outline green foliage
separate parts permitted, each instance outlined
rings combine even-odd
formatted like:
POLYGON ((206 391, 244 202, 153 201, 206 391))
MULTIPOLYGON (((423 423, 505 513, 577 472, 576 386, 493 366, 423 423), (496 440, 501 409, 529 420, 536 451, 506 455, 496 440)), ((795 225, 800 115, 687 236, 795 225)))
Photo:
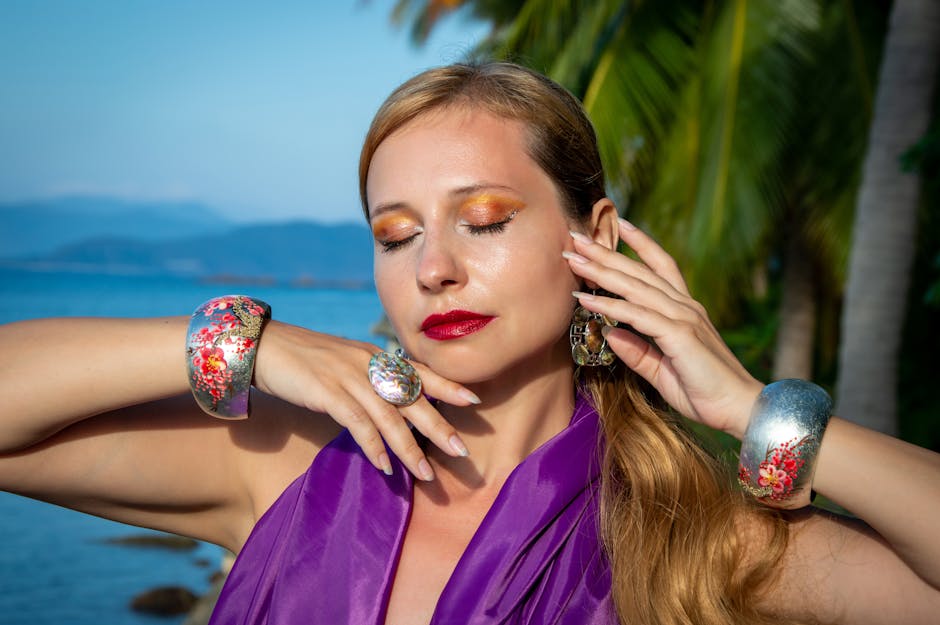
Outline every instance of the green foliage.
POLYGON ((739 1, 718 5, 712 18, 705 16, 696 54, 695 72, 684 84, 674 122, 659 143, 655 157, 655 174, 647 193, 637 193, 630 210, 638 216, 634 218, 652 230, 683 267, 692 290, 718 320, 733 319, 742 295, 748 295, 749 278, 755 266, 767 262, 769 234, 781 209, 783 182, 775 165, 785 147, 798 96, 794 87, 816 18, 809 3, 750 3, 739 1))
POLYGON ((460 0, 397 0, 391 15, 392 23, 398 27, 410 23, 410 37, 417 46, 423 44, 439 19, 451 11, 467 8, 472 16, 490 22, 495 29, 513 21, 525 4, 525 0, 475 0, 471 2, 460 0))
MULTIPOLYGON (((692 291, 725 330, 722 335, 747 368, 760 379, 769 379, 780 310, 779 281, 787 237, 800 237, 812 257, 820 300, 816 348, 816 380, 827 386, 834 381, 839 316, 855 203, 890 2, 805 0, 509 0, 398 0, 394 14, 399 22, 411 20, 414 39, 420 42, 443 12, 454 5, 492 23, 492 32, 475 53, 478 57, 511 59, 542 71, 581 97, 596 127, 611 194, 624 213, 655 236, 682 266, 692 291), (765 294, 752 286, 754 273, 767 273, 771 285, 765 294)), ((901 435, 920 444, 940 449, 940 400, 934 400, 940 337, 940 204, 940 128, 935 121, 927 135, 902 158, 902 165, 924 178, 924 211, 901 367, 901 435)), ((718 448, 734 447, 727 440, 717 440, 718 448)))

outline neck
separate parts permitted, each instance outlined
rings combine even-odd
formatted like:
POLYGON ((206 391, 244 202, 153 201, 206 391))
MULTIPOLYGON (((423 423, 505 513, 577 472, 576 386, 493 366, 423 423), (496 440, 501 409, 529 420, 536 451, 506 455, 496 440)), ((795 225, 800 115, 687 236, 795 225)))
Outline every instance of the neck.
POLYGON ((502 375, 496 380, 471 386, 483 402, 478 406, 458 407, 442 404, 439 408, 442 414, 457 430, 470 451, 468 458, 453 458, 430 446, 429 456, 443 488, 468 489, 472 491, 498 489, 509 473, 533 451, 569 425, 574 408, 573 368, 566 349, 562 358, 549 357, 533 366, 518 366, 511 372, 502 375))

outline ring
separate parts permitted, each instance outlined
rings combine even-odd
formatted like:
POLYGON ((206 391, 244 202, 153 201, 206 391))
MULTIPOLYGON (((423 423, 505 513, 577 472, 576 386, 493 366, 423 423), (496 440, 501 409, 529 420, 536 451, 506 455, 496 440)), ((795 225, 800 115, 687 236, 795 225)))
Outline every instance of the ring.
POLYGON ((382 352, 376 354, 371 358, 368 371, 370 383, 378 396, 392 404, 399 406, 407 406, 413 404, 420 395, 422 387, 421 381, 414 367, 404 359, 404 352, 399 349, 396 353, 382 352))

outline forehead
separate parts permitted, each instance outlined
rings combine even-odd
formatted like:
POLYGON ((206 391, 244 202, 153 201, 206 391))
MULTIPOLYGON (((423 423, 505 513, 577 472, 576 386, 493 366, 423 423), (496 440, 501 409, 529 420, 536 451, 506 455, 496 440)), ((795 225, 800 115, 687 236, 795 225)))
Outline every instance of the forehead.
POLYGON ((483 110, 464 107, 451 107, 424 114, 395 131, 378 146, 371 161, 366 186, 369 205, 401 198, 387 196, 422 191, 446 190, 455 186, 466 186, 484 181, 511 186, 548 182, 548 177, 532 159, 528 152, 526 124, 520 121, 498 116, 483 110))

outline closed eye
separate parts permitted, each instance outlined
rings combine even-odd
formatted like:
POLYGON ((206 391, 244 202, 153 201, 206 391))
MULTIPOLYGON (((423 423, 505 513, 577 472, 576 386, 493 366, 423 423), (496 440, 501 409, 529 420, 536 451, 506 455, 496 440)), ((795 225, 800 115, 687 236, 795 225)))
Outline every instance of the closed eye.
POLYGON ((493 223, 480 225, 469 224, 465 225, 470 233, 476 235, 494 233, 499 233, 503 231, 508 223, 515 217, 518 211, 513 211, 504 219, 493 223))
POLYGON ((393 240, 377 241, 382 247, 382 253, 392 252, 403 248, 411 243, 418 234, 415 234, 401 239, 393 240))
MULTIPOLYGON (((503 219, 496 222, 485 224, 464 224, 470 234, 477 235, 500 233, 504 231, 507 224, 513 220, 518 211, 512 211, 503 219)), ((400 239, 376 240, 382 248, 383 253, 393 252, 404 248, 413 242, 418 233, 415 233, 411 235, 400 239)))

